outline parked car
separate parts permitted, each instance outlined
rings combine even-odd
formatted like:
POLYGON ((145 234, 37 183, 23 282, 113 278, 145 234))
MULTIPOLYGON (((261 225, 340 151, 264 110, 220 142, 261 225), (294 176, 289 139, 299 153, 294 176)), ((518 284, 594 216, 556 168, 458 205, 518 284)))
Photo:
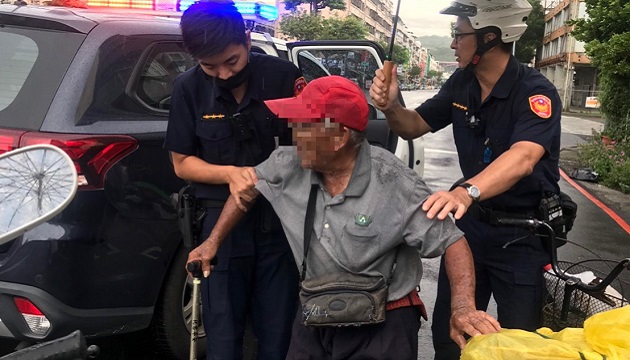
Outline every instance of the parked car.
MULTIPOLYGON (((101 337, 147 329, 153 332, 156 352, 180 359, 188 358, 190 322, 190 286, 184 266, 188 251, 183 245, 171 196, 185 184, 173 172, 168 152, 162 148, 174 78, 196 64, 183 47, 177 17, 171 19, 161 13, 51 7, 0 5, 0 152, 36 143, 50 143, 64 149, 75 162, 79 179, 79 188, 75 198, 61 214, 0 247, 0 338, 31 342, 43 341, 66 335, 79 328, 87 337, 101 337)), ((366 41, 343 42, 339 41, 288 43, 265 34, 252 33, 252 50, 291 60, 298 64, 308 79, 330 74, 325 63, 335 63, 346 77, 352 78, 368 92, 375 69, 381 66, 385 54, 378 44, 366 41)), ((390 131, 382 113, 371 107, 368 140, 392 151, 422 175, 423 151, 421 141, 404 142, 390 131)))

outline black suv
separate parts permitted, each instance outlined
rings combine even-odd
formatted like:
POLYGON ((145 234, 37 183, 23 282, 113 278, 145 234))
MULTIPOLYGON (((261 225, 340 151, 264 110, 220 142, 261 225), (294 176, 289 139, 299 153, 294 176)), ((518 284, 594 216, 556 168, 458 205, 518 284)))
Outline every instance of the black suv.
MULTIPOLYGON (((188 357, 190 318, 190 290, 184 265, 188 250, 183 246, 171 198, 184 184, 173 172, 168 153, 162 148, 173 81, 180 74, 195 64, 182 47, 178 20, 158 15, 55 7, 0 5, 0 153, 33 143, 50 143, 64 149, 74 161, 79 175, 79 189, 75 198, 61 214, 0 247, 0 338, 32 342, 54 339, 80 328, 88 337, 101 337, 151 328, 156 336, 155 347, 160 353, 183 359, 188 357)), ((295 60, 308 78, 326 75, 331 66, 338 73, 354 80, 367 91, 375 69, 381 66, 382 49, 370 42, 285 43, 262 34, 253 34, 253 50, 295 60)), ((390 132, 382 115, 372 108, 368 139, 394 152, 398 143, 407 162, 421 172, 421 150, 400 140, 390 132)))

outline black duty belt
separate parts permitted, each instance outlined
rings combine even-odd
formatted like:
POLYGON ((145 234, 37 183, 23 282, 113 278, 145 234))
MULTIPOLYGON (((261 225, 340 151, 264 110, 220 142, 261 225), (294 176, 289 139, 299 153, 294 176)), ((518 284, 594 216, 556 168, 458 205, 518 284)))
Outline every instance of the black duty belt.
POLYGON ((469 208, 468 213, 474 218, 482 222, 487 223, 491 225, 499 225, 499 219, 534 219, 538 217, 536 210, 526 210, 515 212, 508 212, 496 210, 478 205, 474 205, 469 208))
POLYGON ((223 208, 225 204, 225 201, 221 200, 201 199, 197 199, 198 203, 204 207, 207 208, 223 208))

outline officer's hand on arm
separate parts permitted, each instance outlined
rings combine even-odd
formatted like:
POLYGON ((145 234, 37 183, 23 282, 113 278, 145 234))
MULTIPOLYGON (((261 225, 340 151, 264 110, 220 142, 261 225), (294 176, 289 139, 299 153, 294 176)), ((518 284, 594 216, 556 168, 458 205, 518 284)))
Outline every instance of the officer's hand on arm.
POLYGON ((455 219, 459 220, 466 212, 473 202, 473 201, 468 195, 466 189, 461 187, 457 187, 450 191, 439 191, 429 196, 423 203, 422 208, 427 214, 427 218, 432 219, 437 216, 438 220, 443 220, 447 217, 449 213, 453 213, 455 219))
POLYGON ((254 187, 258 179, 254 170, 253 167, 238 167, 233 166, 228 167, 227 174, 228 182, 231 194, 234 197, 237 207, 243 211, 247 211, 247 208, 243 202, 253 202, 257 195, 257 193, 254 187))
POLYGON ((189 253, 187 263, 194 261, 201 261, 202 265, 202 269, 204 277, 208 277, 213 269, 211 261, 216 255, 219 247, 225 238, 235 227, 245 214, 248 209, 253 205, 253 201, 259 195, 258 191, 254 189, 254 196, 252 202, 243 201, 242 203, 246 208, 245 212, 237 206, 234 196, 231 195, 227 200, 214 228, 209 236, 204 242, 189 253))
POLYGON ((475 273, 473 260, 471 251, 465 238, 462 238, 448 247, 445 253, 445 266, 451 289, 451 304, 450 337, 463 349, 467 343, 464 335, 474 336, 482 334, 498 332, 501 328, 499 323, 493 317, 482 311, 476 310, 474 293, 475 285, 475 273))
POLYGON ((183 179, 200 183, 213 184, 228 184, 230 189, 231 194, 235 197, 237 206, 245 212, 246 208, 242 203, 241 199, 252 202, 255 197, 253 189, 257 179, 253 168, 247 168, 228 165, 221 165, 211 164, 203 160, 196 156, 175 153, 171 152, 175 172, 177 176, 183 179))

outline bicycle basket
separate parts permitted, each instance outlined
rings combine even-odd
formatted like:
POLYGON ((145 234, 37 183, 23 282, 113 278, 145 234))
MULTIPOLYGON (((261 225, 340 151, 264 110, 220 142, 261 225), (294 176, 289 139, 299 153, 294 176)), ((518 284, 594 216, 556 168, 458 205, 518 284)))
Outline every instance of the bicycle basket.
MULTIPOLYGON (((589 317, 597 313, 621 307, 629 304, 628 299, 630 284, 618 278, 601 293, 588 293, 579 289, 572 289, 567 304, 563 306, 566 287, 566 282, 558 277, 553 271, 546 271, 544 275, 547 293, 543 303, 543 326, 548 327, 555 331, 568 327, 583 327, 584 321, 589 317)), ((577 263, 571 263, 562 261, 558 261, 559 268, 566 272, 579 278, 586 283, 603 279, 605 271, 611 269, 611 267, 606 268, 606 260, 588 260, 577 263), (604 271, 596 270, 603 266, 604 271), (588 262, 597 264, 583 265, 588 262)))

